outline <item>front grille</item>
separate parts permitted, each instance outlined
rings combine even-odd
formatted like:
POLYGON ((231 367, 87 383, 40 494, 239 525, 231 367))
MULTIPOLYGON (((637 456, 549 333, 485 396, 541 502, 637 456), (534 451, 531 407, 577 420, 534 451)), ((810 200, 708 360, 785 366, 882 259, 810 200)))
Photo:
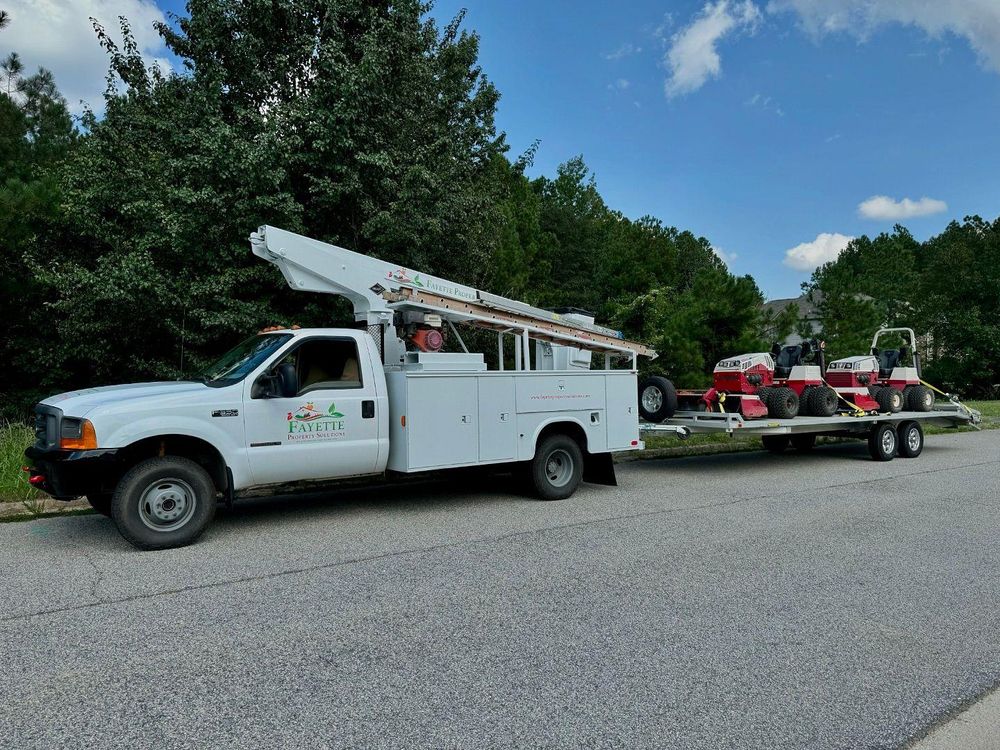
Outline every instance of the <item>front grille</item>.
POLYGON ((35 419, 34 424, 35 446, 43 450, 53 448, 58 445, 59 418, 62 412, 57 408, 38 405, 35 409, 35 419))

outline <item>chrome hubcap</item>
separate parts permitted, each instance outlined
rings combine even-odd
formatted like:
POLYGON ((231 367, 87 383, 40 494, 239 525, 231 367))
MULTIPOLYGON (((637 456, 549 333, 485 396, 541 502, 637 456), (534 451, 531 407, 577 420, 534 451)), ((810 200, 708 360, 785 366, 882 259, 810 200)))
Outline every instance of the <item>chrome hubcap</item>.
POLYGON ((545 468, 546 475, 550 484, 555 487, 561 487, 567 484, 573 475, 574 467, 573 459, 568 452, 562 449, 558 449, 550 453, 546 461, 545 468))
POLYGON ((885 454, 891 454, 895 449, 895 438, 894 433, 890 430, 884 430, 882 440, 882 448, 885 454))
POLYGON ((915 452, 920 448, 921 438, 919 431, 915 428, 911 428, 908 432, 907 437, 907 443, 910 450, 915 452))
POLYGON ((145 526, 155 531, 166 532, 173 531, 185 525, 194 513, 196 505, 195 494, 189 483, 179 479, 169 478, 155 481, 141 494, 138 503, 139 516, 145 526))
POLYGON ((663 397, 661 392, 656 386, 647 386, 643 391, 641 398, 642 405, 646 411, 652 413, 658 411, 661 407, 663 403, 663 397))

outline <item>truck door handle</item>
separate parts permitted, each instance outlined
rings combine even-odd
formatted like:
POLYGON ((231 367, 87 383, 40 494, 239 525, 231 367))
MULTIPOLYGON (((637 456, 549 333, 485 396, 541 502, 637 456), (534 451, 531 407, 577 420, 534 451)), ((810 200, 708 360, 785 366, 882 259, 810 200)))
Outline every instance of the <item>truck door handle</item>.
POLYGON ((363 400, 361 406, 362 418, 368 419, 370 418, 374 418, 375 414, 375 400, 363 400))

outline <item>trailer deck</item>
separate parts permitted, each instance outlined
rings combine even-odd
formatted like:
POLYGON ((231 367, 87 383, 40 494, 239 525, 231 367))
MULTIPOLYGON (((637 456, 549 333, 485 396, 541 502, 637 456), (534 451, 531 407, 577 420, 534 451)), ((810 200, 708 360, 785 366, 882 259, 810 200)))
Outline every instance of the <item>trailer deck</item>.
POLYGON ((883 423, 897 424, 909 420, 946 427, 977 426, 981 421, 981 415, 977 410, 948 405, 929 412, 904 411, 892 414, 868 414, 861 416, 842 414, 830 417, 799 416, 788 419, 765 418, 757 419, 746 419, 737 413, 679 411, 672 417, 659 424, 644 423, 640 425, 642 432, 687 434, 724 432, 732 434, 736 432, 776 435, 806 433, 828 434, 841 432, 862 433, 869 431, 872 425, 883 423))
POLYGON ((787 419, 768 418, 746 419, 737 413, 725 412, 679 411, 661 423, 640 423, 640 432, 644 434, 674 434, 683 439, 693 434, 730 434, 745 433, 761 436, 764 447, 773 452, 781 452, 791 444, 799 450, 811 448, 817 435, 867 439, 872 456, 878 460, 889 460, 896 455, 915 457, 921 452, 923 444, 923 426, 928 424, 945 427, 978 426, 982 420, 981 413, 956 402, 938 403, 933 411, 925 412, 906 411, 891 413, 855 415, 842 413, 831 417, 799 416, 787 419), (896 433, 890 437, 885 435, 886 431, 896 433))

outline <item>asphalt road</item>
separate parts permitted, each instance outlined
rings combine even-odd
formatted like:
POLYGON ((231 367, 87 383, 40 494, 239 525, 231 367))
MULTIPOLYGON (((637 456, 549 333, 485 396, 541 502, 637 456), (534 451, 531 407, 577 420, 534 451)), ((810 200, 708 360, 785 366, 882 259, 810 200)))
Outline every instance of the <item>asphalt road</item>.
POLYGON ((101 516, 66 517, 0 527, 0 747, 18 748, 539 747, 828 748, 897 747, 1000 682, 1000 431, 931 437, 921 459, 875 463, 861 444, 826 446, 805 457, 755 453, 633 463, 619 466, 619 488, 585 486, 570 500, 550 504, 520 498, 501 480, 480 487, 440 482, 249 502, 221 515, 197 546, 156 553, 135 552, 101 516))

